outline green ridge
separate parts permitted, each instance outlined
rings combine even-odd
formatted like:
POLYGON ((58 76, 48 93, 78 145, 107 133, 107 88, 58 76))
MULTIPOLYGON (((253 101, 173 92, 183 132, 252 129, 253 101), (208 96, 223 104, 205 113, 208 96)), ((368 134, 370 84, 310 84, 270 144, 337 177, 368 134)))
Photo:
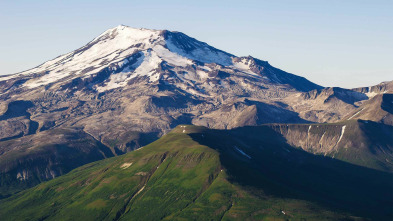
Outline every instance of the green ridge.
POLYGON ((182 125, 160 139, 136 151, 120 156, 91 163, 78 168, 65 175, 9 197, 0 201, 0 220, 180 220, 357 220, 356 216, 376 219, 392 217, 387 208, 391 205, 391 201, 381 208, 374 210, 374 206, 389 198, 389 194, 382 196, 380 192, 386 190, 391 176, 381 180, 385 173, 355 166, 333 160, 324 160, 293 148, 290 158, 282 148, 292 148, 282 143, 277 144, 277 138, 267 131, 251 130, 247 128, 230 132, 182 125), (358 174, 337 181, 337 186, 343 186, 343 189, 338 188, 334 182, 324 183, 355 172, 371 176, 367 178, 378 178, 379 189, 366 194, 358 192, 378 185, 372 182, 361 186, 351 186, 356 190, 351 192, 349 184, 355 180, 365 182, 358 174), (250 155, 251 159, 240 153, 234 146, 250 155), (363 212, 363 208, 370 204, 370 209, 363 212), (253 138, 243 142, 242 137, 253 138), (315 186, 310 188, 312 181, 315 186), (340 174, 334 174, 340 169, 340 174))

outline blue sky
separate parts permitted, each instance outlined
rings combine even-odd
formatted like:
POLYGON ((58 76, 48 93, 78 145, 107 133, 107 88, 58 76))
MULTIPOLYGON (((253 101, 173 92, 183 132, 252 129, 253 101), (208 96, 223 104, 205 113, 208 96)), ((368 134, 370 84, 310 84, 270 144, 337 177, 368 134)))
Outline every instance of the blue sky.
POLYGON ((289 72, 303 76, 316 83, 326 86, 337 86, 349 88, 373 85, 393 78, 393 0, 337 0, 261 1, 233 0, 221 1, 208 0, 190 1, 141 1, 105 1, 101 0, 89 1, 56 1, 0 0, 0 74, 11 74, 31 68, 60 55, 81 47, 107 29, 123 24, 129 26, 180 31, 220 49, 239 56, 251 55, 257 58, 268 61, 274 66, 289 72))

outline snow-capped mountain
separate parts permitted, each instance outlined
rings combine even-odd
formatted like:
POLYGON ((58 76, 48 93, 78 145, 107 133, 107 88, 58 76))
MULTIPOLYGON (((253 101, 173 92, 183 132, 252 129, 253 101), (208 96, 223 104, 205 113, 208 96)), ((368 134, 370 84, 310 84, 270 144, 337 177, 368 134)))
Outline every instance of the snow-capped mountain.
MULTIPOLYGON (((77 126, 101 141, 109 131, 119 131, 119 125, 116 120, 138 132, 163 134, 179 123, 191 123, 216 128, 230 128, 247 125, 257 125, 263 123, 318 122, 333 122, 343 118, 371 96, 371 91, 322 88, 304 78, 283 71, 272 66, 267 62, 251 57, 239 57, 215 48, 179 32, 164 30, 138 29, 121 25, 106 31, 81 48, 46 62, 34 68, 17 74, 0 77, 0 112, 6 113, 7 109, 16 105, 32 121, 37 122, 37 131, 67 126, 77 126), (100 127, 101 123, 106 125, 105 130, 100 127)), ((6 132, 0 139, 27 134, 26 125, 23 134, 19 130, 6 132)), ((377 87, 373 95, 389 91, 392 87, 377 87)))
POLYGON ((124 26, 118 26, 105 32, 93 40, 83 47, 67 54, 60 56, 33 69, 20 73, 21 76, 25 75, 45 73, 42 77, 35 78, 24 84, 26 87, 32 88, 52 83, 67 77, 72 79, 76 77, 87 78, 105 68, 113 73, 109 78, 105 85, 101 87, 97 86, 95 89, 101 91, 124 86, 127 81, 138 76, 148 76, 152 82, 159 79, 158 73, 154 71, 165 61, 170 65, 185 67, 194 63, 191 59, 203 62, 227 65, 231 64, 231 55, 215 49, 205 44, 190 38, 180 33, 173 34, 167 31, 163 31, 144 29, 136 29, 124 26), (191 49, 190 53, 186 52, 191 49))
MULTIPOLYGON (((49 61, 35 68, 13 75, 0 78, 0 81, 22 78, 28 80, 19 86, 31 89, 43 86, 60 86, 71 82, 76 79, 95 91, 102 92, 117 88, 125 87, 132 79, 144 77, 150 82, 157 82, 161 80, 168 82, 179 80, 188 86, 192 86, 196 93, 203 96, 203 91, 212 87, 207 82, 216 77, 218 71, 223 71, 231 75, 247 78, 265 83, 280 84, 286 84, 290 87, 303 91, 320 88, 320 87, 302 78, 283 72, 272 67, 268 63, 249 57, 237 57, 217 49, 179 32, 172 32, 164 30, 136 29, 121 25, 106 31, 83 47, 49 61)), ((220 82, 221 86, 225 87, 226 82, 220 82)))
MULTIPOLYGON (((85 163, 134 150, 158 138, 180 124, 202 125, 211 128, 226 129, 250 125, 258 125, 266 123, 283 123, 334 122, 348 118, 358 112, 360 108, 378 105, 378 119, 384 122, 391 122, 391 107, 385 108, 391 98, 386 96, 378 100, 378 96, 392 92, 392 81, 367 89, 362 88, 351 90, 332 88, 324 88, 302 77, 291 74, 271 66, 268 62, 251 57, 239 57, 215 48, 179 32, 163 30, 137 29, 121 25, 106 31, 81 48, 46 62, 32 69, 20 73, 0 77, 0 172, 20 181, 31 180, 33 176, 40 180, 53 178, 85 163), (366 102, 375 95, 376 102, 366 102)), ((360 114, 355 117, 369 115, 360 114)))

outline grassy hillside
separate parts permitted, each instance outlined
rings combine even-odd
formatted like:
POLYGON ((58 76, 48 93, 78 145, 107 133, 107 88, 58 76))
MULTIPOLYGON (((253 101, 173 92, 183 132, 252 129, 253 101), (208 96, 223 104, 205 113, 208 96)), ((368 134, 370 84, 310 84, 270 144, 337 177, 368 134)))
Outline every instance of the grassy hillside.
POLYGON ((356 219, 356 217, 366 217, 376 219, 391 218, 391 194, 388 192, 392 184, 392 176, 386 173, 356 166, 331 159, 323 159, 288 146, 272 130, 268 131, 266 127, 246 128, 230 131, 208 130, 202 127, 188 126, 179 126, 157 141, 139 150, 117 157, 95 162, 76 169, 65 175, 0 201, 0 220, 7 220, 168 220, 315 220, 333 220, 356 219))

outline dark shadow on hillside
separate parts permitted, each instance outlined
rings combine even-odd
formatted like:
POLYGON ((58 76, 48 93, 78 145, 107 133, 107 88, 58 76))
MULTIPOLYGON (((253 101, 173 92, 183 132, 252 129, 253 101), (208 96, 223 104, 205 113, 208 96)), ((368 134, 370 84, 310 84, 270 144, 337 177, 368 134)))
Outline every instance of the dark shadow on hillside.
MULTIPOLYGON (((8 104, 6 112, 2 115, 0 115, 0 121, 19 121, 19 122, 24 119, 28 119, 29 120, 28 125, 25 126, 28 128, 28 131, 20 130, 18 134, 13 136, 5 137, 1 138, 0 141, 5 141, 14 139, 19 138, 26 135, 35 134, 37 131, 39 127, 39 123, 30 119, 31 115, 27 110, 30 108, 34 107, 34 105, 31 101, 17 100, 18 101, 13 101, 8 104), (15 118, 21 118, 19 119, 13 119, 15 118)), ((7 130, 7 128, 0 128, 0 130, 3 129, 7 130)))
POLYGON ((366 217, 377 220, 393 220, 393 190, 393 174, 387 173, 355 165, 331 158, 311 154, 299 149, 294 148, 288 145, 283 137, 270 128, 265 126, 258 127, 245 127, 228 131, 210 130, 202 134, 189 134, 195 141, 219 151, 221 163, 231 177, 230 181, 241 185, 256 195, 263 190, 262 196, 266 195, 283 198, 290 198, 310 201, 328 208, 333 211, 341 211, 348 212, 356 216, 366 217), (252 158, 250 159, 239 151, 239 149, 252 158))
POLYGON ((277 103, 278 106, 273 105, 262 102, 245 99, 244 103, 249 106, 254 105, 257 107, 257 125, 265 124, 270 123, 313 123, 313 122, 305 120, 299 117, 299 114, 293 111, 286 109, 286 107, 281 103, 277 103))
POLYGON ((383 94, 381 108, 385 111, 391 114, 393 114, 393 94, 383 94))
POLYGON ((19 100, 17 101, 9 102, 7 111, 1 116, 0 115, 0 120, 6 120, 12 118, 20 117, 24 116, 28 118, 30 117, 30 113, 27 112, 27 108, 28 109, 34 106, 32 102, 30 101, 25 101, 19 100))

